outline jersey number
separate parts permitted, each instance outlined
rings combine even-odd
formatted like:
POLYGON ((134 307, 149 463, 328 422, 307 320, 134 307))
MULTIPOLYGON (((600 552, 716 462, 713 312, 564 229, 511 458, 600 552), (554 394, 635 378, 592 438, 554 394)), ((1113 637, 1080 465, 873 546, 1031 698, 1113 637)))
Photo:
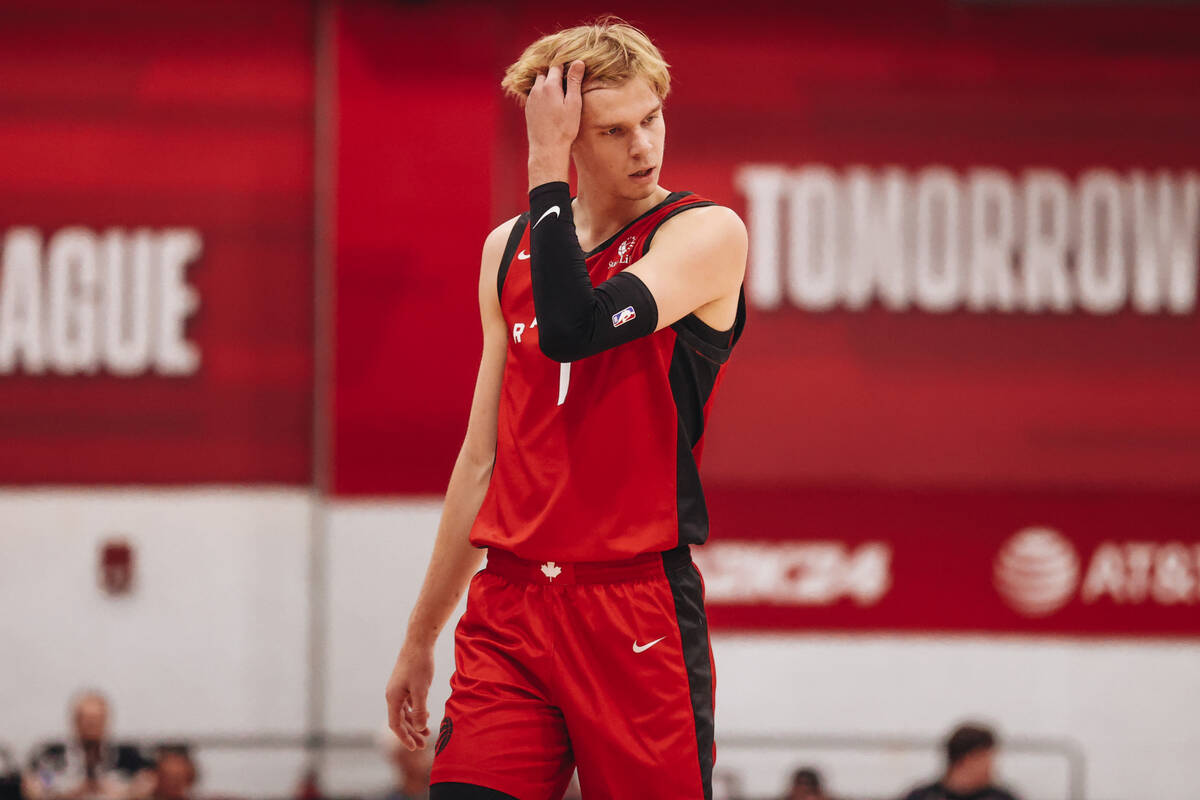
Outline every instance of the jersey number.
POLYGON ((564 402, 568 391, 570 376, 570 372, 571 362, 568 362, 560 364, 560 372, 559 389, 557 405, 561 406, 564 402))

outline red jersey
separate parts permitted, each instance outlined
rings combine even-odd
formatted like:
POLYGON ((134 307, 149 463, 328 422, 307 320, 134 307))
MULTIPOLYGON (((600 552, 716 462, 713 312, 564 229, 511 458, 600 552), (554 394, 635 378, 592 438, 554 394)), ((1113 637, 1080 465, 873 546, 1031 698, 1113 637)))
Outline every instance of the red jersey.
MULTIPOLYGON (((692 313, 664 329, 573 363, 560 364, 544 355, 539 348, 530 270, 528 217, 523 214, 514 225, 498 273, 499 300, 509 337, 499 407, 496 458, 488 490, 469 537, 473 545, 500 548, 527 559, 570 562, 618 560, 707 540, 708 516, 699 477, 704 428, 727 361, 744 327, 746 311, 742 293, 732 328, 717 332, 692 313)), ((714 204, 687 192, 675 192, 585 256, 593 285, 598 285, 635 262, 648 251, 658 227, 676 214, 714 204)))

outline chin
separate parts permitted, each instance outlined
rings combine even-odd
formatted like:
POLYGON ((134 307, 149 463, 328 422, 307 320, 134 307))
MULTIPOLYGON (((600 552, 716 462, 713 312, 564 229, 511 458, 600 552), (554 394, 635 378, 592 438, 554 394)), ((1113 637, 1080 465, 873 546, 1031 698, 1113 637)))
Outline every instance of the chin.
POLYGON ((643 200, 653 195, 659 188, 656 183, 643 186, 636 186, 631 188, 624 193, 624 198, 628 200, 643 200))

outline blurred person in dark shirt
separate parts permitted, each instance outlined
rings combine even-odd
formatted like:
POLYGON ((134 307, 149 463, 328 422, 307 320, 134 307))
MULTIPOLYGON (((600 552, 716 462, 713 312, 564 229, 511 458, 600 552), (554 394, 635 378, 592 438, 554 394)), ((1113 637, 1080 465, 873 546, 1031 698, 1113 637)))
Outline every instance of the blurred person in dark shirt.
POLYGON ((162 745, 157 749, 153 788, 150 797, 154 800, 190 800, 198 775, 198 771, 189 749, 186 745, 162 745))
POLYGON ((989 727, 977 724, 963 724, 956 728, 945 741, 947 768, 941 779, 934 783, 917 788, 907 795, 906 800, 1018 800, 1013 794, 993 784, 994 763, 997 746, 997 737, 989 727))
POLYGON ((793 774, 792 782, 789 792, 785 796, 784 800, 830 800, 824 791, 822 778, 819 772, 811 767, 804 767, 799 769, 793 774))
POLYGON ((107 698, 96 690, 86 690, 74 696, 69 706, 74 735, 71 741, 48 743, 36 751, 21 784, 26 800, 40 800, 52 798, 103 798, 107 800, 122 800, 145 795, 152 780, 151 765, 133 745, 111 743, 108 734, 110 708, 107 698))

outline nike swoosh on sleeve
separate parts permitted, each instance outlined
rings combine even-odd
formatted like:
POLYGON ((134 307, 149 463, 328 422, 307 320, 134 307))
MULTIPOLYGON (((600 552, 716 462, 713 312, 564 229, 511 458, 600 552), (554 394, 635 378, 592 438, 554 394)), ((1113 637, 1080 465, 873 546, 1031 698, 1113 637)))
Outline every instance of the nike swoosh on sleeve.
POLYGON ((534 225, 535 229, 549 214, 553 213, 557 219, 560 215, 560 209, 557 205, 551 207, 545 211, 534 225))

